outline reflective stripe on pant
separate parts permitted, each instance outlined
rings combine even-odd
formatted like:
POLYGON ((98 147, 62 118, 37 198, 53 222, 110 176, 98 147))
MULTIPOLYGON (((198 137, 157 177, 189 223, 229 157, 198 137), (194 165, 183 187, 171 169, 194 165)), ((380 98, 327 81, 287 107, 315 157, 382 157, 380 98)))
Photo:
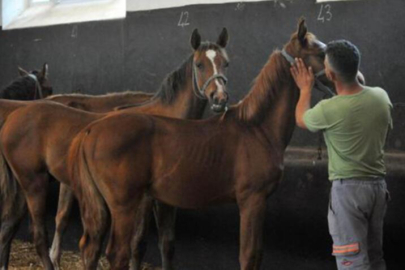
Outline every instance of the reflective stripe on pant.
POLYGON ((337 268, 347 270, 352 269, 365 270, 385 270, 386 268, 382 250, 383 234, 383 221, 386 211, 389 195, 386 184, 385 179, 362 178, 357 179, 351 179, 333 180, 328 215, 329 231, 333 240, 333 254, 336 258, 337 268))

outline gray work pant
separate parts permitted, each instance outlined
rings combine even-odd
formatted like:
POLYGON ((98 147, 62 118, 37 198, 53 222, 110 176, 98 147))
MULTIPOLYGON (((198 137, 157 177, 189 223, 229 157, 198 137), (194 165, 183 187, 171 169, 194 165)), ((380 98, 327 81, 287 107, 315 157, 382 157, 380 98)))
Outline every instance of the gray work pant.
POLYGON ((349 270, 353 269, 360 270, 386 270, 382 249, 383 241, 383 221, 386 211, 387 203, 390 199, 385 180, 381 178, 357 178, 353 179, 334 180, 332 184, 328 215, 329 231, 333 240, 333 254, 336 258, 337 268, 340 270, 349 270))

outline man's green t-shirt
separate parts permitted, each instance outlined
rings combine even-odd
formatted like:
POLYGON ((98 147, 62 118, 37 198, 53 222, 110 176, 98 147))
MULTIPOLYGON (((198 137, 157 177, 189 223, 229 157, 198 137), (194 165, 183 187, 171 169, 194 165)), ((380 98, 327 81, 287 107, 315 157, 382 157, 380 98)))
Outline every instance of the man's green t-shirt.
POLYGON ((323 131, 328 151, 329 163, 329 179, 333 180, 345 178, 370 177, 376 177, 385 176, 386 172, 384 160, 384 146, 388 130, 392 125, 392 120, 391 115, 392 105, 387 93, 383 89, 376 87, 365 87, 362 91, 352 95, 336 96, 330 99, 319 102, 316 106, 305 113, 303 118, 306 126, 312 132, 323 131))

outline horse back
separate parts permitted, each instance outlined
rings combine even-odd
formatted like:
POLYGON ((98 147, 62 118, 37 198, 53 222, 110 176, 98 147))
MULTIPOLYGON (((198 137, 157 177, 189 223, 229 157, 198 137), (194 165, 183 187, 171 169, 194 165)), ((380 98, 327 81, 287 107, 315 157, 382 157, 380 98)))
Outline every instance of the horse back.
POLYGON ((122 93, 114 93, 96 96, 90 95, 71 94, 63 95, 57 95, 48 97, 47 99, 64 105, 82 110, 87 111, 102 113, 108 112, 113 110, 117 107, 124 105, 142 103, 149 100, 153 95, 153 94, 138 92, 133 93, 131 92, 126 92, 122 93))
POLYGON ((48 171, 54 176, 63 182, 68 181, 65 161, 67 151, 72 140, 79 131, 93 121, 103 116, 96 114, 77 110, 58 104, 51 102, 42 101, 29 104, 10 115, 2 128, 2 132, 0 138, 4 153, 7 157, 9 163, 13 165, 14 169, 21 172, 36 171, 48 171))
POLYGON ((6 120, 9 115, 16 110, 32 103, 31 101, 24 101, 10 100, 0 99, 0 126, 2 126, 6 120))

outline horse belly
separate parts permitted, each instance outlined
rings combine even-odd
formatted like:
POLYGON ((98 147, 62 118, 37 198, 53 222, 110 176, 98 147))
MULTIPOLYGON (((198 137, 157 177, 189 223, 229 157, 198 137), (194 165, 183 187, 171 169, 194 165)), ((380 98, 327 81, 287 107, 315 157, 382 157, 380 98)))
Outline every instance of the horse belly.
POLYGON ((170 205, 182 208, 199 208, 214 204, 221 202, 226 202, 234 199, 233 185, 228 176, 217 177, 211 173, 204 172, 200 169, 199 173, 192 175, 186 173, 182 174, 177 174, 167 177, 163 177, 154 181, 151 190, 151 194, 153 197, 170 205))

